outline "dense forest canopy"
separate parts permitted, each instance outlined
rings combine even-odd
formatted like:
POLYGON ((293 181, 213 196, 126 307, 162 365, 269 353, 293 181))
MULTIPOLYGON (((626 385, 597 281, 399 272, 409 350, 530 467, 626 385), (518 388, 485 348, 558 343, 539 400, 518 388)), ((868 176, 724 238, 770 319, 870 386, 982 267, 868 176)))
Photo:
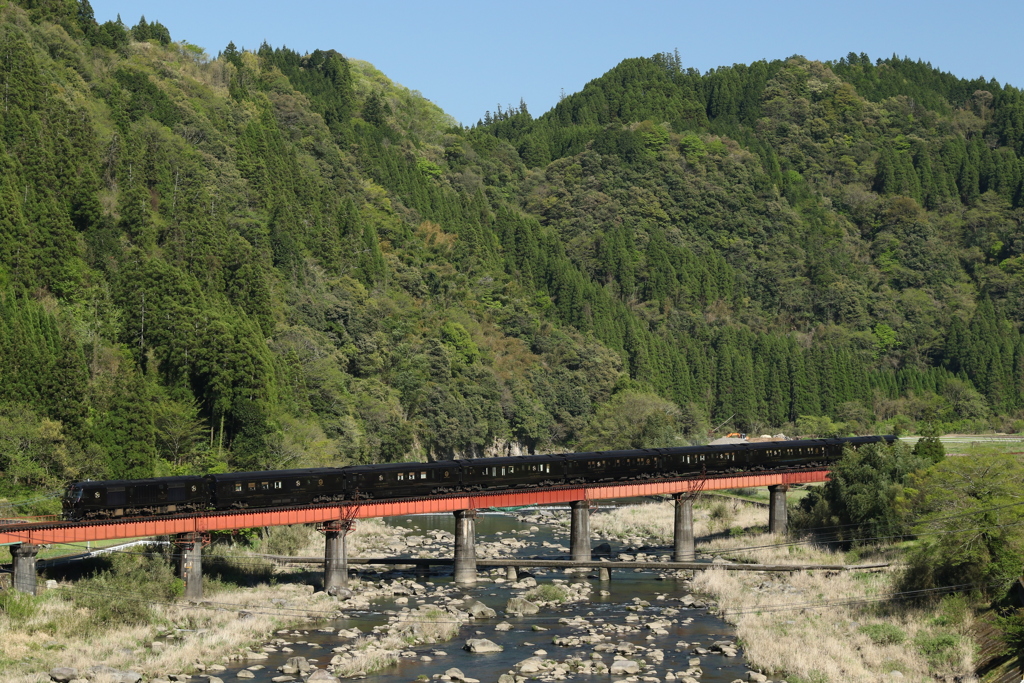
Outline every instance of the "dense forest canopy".
POLYGON ((820 435, 920 429, 1018 429, 1024 425, 1024 348, 1019 331, 1024 315, 1024 101, 1019 90, 990 81, 960 79, 919 61, 852 54, 827 64, 796 57, 696 72, 670 53, 626 60, 536 119, 523 103, 489 112, 469 129, 368 65, 328 49, 306 54, 265 44, 253 52, 229 44, 216 55, 174 38, 158 21, 96 23, 87 0, 22 0, 0 7, 0 460, 8 495, 78 477, 94 478, 454 457, 542 450, 659 446, 701 441, 713 428, 820 435))

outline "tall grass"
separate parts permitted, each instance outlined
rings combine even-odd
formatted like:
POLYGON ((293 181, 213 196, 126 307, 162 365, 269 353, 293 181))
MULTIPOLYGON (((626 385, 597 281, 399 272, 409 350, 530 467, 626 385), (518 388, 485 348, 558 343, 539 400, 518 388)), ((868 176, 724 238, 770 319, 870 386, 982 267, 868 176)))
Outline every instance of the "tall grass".
MULTIPOLYGON (((803 681, 828 681, 873 682, 887 678, 896 670, 909 680, 931 679, 934 674, 961 676, 964 681, 974 680, 969 637, 970 617, 953 604, 937 613, 950 615, 938 620, 936 611, 883 599, 895 590, 896 572, 865 573, 799 572, 787 577, 714 569, 696 573, 692 587, 717 599, 724 617, 735 624, 750 664, 774 677, 803 681)), ((809 546, 778 546, 759 549, 751 558, 761 563, 780 564, 793 561, 832 564, 843 563, 843 554, 809 546)), ((715 541, 716 552, 725 552, 730 545, 762 545, 773 537, 768 536, 715 541)), ((865 554, 866 562, 880 558, 865 554)))

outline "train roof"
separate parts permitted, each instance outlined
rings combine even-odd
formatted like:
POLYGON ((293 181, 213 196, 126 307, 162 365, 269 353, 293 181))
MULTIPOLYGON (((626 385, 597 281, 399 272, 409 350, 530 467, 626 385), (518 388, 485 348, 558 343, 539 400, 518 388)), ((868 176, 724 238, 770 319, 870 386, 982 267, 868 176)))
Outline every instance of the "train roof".
POLYGON ((183 476, 167 477, 127 480, 82 480, 74 481, 69 484, 70 487, 79 487, 88 488, 131 485, 135 486, 151 484, 185 484, 203 480, 203 476, 193 475, 187 475, 183 476))
POLYGON ((367 465, 350 466, 343 469, 347 472, 354 472, 359 473, 363 472, 392 471, 400 471, 426 469, 434 469, 454 466, 457 461, 438 461, 436 462, 413 462, 387 463, 367 465))
POLYGON ((514 456, 464 459, 456 461, 452 461, 464 466, 516 465, 531 462, 546 462, 557 461, 563 459, 564 455, 548 454, 541 454, 540 455, 514 456))
POLYGON ((322 476, 332 474, 336 475, 344 472, 341 468, 320 467, 322 468, 310 468, 240 472, 210 474, 205 476, 216 481, 233 481, 239 479, 247 479, 276 478, 281 479, 296 476, 322 476))

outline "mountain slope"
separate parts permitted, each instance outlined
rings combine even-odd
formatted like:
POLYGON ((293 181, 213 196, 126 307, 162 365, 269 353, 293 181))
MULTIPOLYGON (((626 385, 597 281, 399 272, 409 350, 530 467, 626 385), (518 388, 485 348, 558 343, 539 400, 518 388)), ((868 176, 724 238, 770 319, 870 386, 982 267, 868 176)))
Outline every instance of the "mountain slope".
POLYGON ((158 23, 96 25, 86 2, 26 3, 0 8, 5 100, 0 127, 0 456, 11 495, 22 487, 55 487, 62 479, 465 456, 530 449, 657 446, 700 437, 719 422, 744 430, 876 431, 936 422, 968 430, 1011 425, 1021 409, 1021 185, 1019 92, 993 83, 961 81, 914 62, 851 57, 831 65, 792 59, 699 73, 682 69, 673 55, 628 60, 536 120, 519 108, 463 130, 435 106, 367 65, 330 50, 303 55, 266 45, 251 53, 229 46, 215 59, 173 37, 158 23))

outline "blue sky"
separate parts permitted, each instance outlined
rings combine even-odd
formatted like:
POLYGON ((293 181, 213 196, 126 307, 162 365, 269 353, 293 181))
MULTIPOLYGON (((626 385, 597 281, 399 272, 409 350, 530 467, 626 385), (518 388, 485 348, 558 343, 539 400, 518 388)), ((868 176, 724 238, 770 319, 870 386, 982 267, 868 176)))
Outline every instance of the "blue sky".
POLYGON ((852 51, 876 57, 897 54, 923 60, 962 77, 984 76, 1024 88, 1024 43, 1019 32, 1024 23, 1024 1, 980 0, 975 2, 866 0, 842 3, 801 0, 710 2, 656 0, 633 5, 603 0, 584 2, 521 0, 499 4, 450 0, 396 2, 221 0, 90 0, 100 22, 120 15, 130 27, 142 14, 167 26, 175 40, 183 39, 202 46, 213 56, 231 41, 254 50, 265 40, 275 47, 285 45, 300 52, 333 48, 349 57, 369 61, 395 81, 420 92, 464 124, 473 124, 488 110, 524 99, 535 117, 556 104, 561 92, 574 93, 624 59, 678 49, 684 65, 701 69, 800 54, 812 59, 836 59, 852 51))

